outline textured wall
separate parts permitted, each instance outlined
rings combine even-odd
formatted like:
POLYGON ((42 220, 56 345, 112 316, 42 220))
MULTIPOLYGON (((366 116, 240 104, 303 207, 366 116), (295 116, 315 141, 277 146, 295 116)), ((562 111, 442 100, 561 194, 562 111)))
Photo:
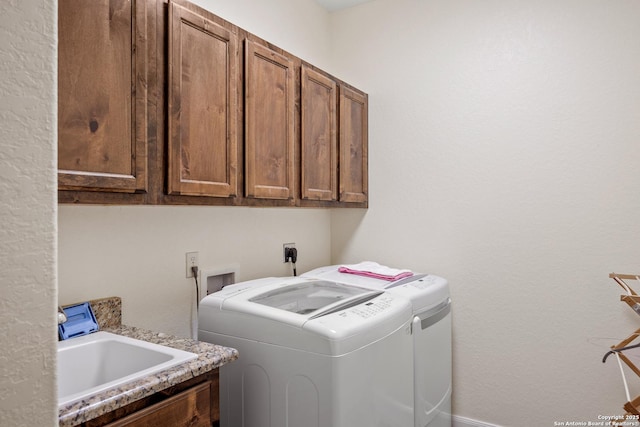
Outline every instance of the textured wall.
MULTIPOLYGON (((366 214, 336 210, 333 215, 333 257, 335 262, 354 262, 366 257, 394 265, 437 273, 450 279, 453 299, 454 345, 454 414, 507 426, 551 426, 556 421, 597 421, 598 415, 619 414, 626 399, 615 359, 600 363, 607 348, 639 327, 639 318, 618 300, 620 291, 607 276, 611 271, 639 273, 640 147, 640 1, 561 0, 527 1, 499 0, 378 0, 333 15, 331 31, 336 64, 343 76, 370 92, 370 207, 366 214)), ((629 382, 637 388, 638 378, 632 375, 629 382)))
POLYGON ((57 407, 55 395, 55 311, 56 289, 55 285, 56 221, 55 177, 56 89, 56 1, 23 0, 0 2, 0 125, 0 263, 2 282, 0 296, 0 423, 3 427, 18 426, 57 426, 57 407))

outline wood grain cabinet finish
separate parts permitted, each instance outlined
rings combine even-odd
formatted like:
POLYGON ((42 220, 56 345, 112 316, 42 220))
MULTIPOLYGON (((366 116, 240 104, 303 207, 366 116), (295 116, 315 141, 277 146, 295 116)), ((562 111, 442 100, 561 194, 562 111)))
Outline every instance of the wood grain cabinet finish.
POLYGON ((237 83, 238 79, 237 70, 238 55, 237 48, 237 34, 175 3, 169 3, 169 13, 168 132, 168 194, 228 197, 237 195, 237 83))
POLYGON ((294 96, 294 65, 291 59, 268 48, 246 39, 245 44, 245 196, 251 198, 278 199, 292 199, 294 195, 294 122, 295 101, 294 96))
POLYGON ((147 117, 146 4, 145 0, 58 0, 58 183, 60 189, 99 190, 109 192, 143 192, 147 190, 147 117))
POLYGON ((368 201, 368 98, 366 94, 355 91, 342 85, 340 89, 339 140, 340 150, 339 167, 340 171, 339 200, 345 202, 356 202, 363 203, 368 201))
POLYGON ((301 75, 301 193, 302 199, 330 201, 337 200, 338 181, 337 162, 337 85, 335 81, 302 64, 301 75))
POLYGON ((186 0, 59 0, 58 93, 58 199, 60 203, 125 204, 338 207, 368 208, 367 131, 368 95, 289 53, 186 0))
POLYGON ((219 368, 198 376, 119 407, 96 418, 91 419, 80 424, 79 427, 169 427, 218 426, 220 418, 219 391, 219 368))
POLYGON ((194 387, 154 405, 148 407, 107 425, 107 427, 211 427, 212 423, 211 412, 211 382, 207 382, 194 387))

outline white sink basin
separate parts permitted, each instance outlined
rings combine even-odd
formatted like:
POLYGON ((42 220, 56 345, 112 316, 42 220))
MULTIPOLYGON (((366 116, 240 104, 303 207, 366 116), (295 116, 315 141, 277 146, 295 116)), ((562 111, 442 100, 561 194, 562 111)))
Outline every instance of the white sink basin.
POLYGON ((95 333, 58 342, 58 360, 57 364, 58 384, 58 402, 59 406, 81 399, 110 388, 115 387, 196 358, 196 354, 115 334, 100 331, 95 333))

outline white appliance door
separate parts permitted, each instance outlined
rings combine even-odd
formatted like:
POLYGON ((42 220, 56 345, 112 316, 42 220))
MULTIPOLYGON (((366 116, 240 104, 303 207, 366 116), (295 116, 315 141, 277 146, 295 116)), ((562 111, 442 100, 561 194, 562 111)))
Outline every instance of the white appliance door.
POLYGON ((451 390, 452 368, 451 337, 451 301, 449 298, 434 308, 415 315, 412 326, 414 341, 414 388, 414 405, 415 427, 451 427, 451 390))

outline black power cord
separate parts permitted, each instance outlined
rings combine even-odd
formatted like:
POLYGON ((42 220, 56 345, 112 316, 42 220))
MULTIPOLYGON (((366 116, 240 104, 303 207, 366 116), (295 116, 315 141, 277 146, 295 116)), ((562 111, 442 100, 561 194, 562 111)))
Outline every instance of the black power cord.
POLYGON ((297 276, 297 270, 296 266, 297 256, 297 249, 295 248, 286 248, 285 251, 285 262, 292 262, 293 274, 293 276, 297 276))
POLYGON ((196 308, 198 312, 199 310, 199 305, 200 295, 198 281, 198 266, 192 266, 191 269, 192 270, 195 283, 196 293, 196 308))
MULTIPOLYGON (((199 310, 199 306, 200 294, 198 280, 198 273, 199 271, 198 266, 194 265, 191 269, 195 283, 196 293, 196 317, 198 317, 199 310)), ((193 338, 197 340, 197 328, 196 323, 195 325, 192 318, 191 320, 191 330, 193 338)))

